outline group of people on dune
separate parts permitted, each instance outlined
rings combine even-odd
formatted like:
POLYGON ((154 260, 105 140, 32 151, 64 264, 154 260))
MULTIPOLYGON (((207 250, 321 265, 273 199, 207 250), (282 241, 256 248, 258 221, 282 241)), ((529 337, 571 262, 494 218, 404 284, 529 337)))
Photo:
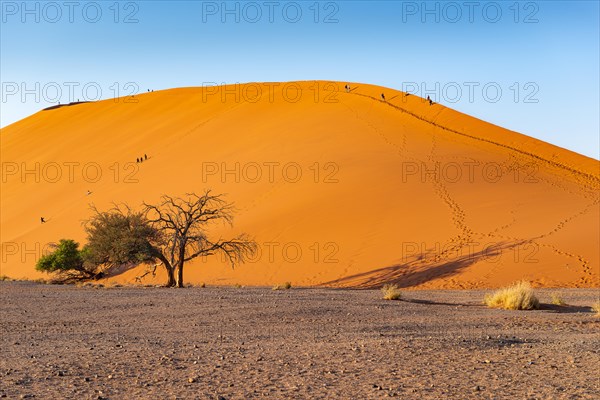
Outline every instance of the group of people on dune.
MULTIPOLYGON (((345 84, 344 88, 347 93, 349 93, 351 92, 351 88, 349 84, 345 84)), ((428 101, 430 106, 432 106, 434 103, 430 97, 429 95, 426 100, 428 101)), ((381 100, 385 102, 386 102, 385 94, 383 93, 381 93, 381 100)), ((406 93, 406 96, 410 95, 408 94, 410 93, 406 93)))
MULTIPOLYGON (((427 101, 428 101, 430 106, 432 106, 434 104, 431 98, 429 97, 431 96, 427 96, 427 101)), ((385 102, 386 100, 385 95, 383 92, 381 95, 381 100, 385 102)), ((409 95, 408 93, 405 95, 409 95)))

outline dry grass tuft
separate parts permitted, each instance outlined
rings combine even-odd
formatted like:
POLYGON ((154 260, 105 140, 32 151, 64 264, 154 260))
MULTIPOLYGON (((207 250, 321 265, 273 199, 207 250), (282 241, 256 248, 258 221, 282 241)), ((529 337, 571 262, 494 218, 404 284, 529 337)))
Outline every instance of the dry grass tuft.
POLYGON ((0 281, 10 281, 13 280, 9 277, 5 275, 0 275, 0 281))
POLYGON ((381 290, 383 294, 383 299, 388 300, 400 300, 401 298, 401 292, 399 287, 395 284, 385 284, 381 289, 381 290))
POLYGON ((116 287, 112 285, 114 284, 106 284, 109 286, 106 286, 103 284, 98 283, 94 282, 78 282, 80 283, 75 283, 75 286, 80 288, 95 289, 105 288, 109 288, 116 287))
POLYGON ((539 306, 539 301, 529 283, 525 281, 520 281, 509 287, 500 289, 492 294, 485 295, 484 302, 487 306, 494 308, 499 308, 511 310, 526 310, 537 309, 539 306))
POLYGON ((597 317, 600 317, 600 300, 596 302, 592 305, 592 311, 594 311, 597 317))
POLYGON ((551 298, 551 302, 553 305, 562 306, 566 305, 566 303, 563 299, 561 294, 559 293, 552 293, 551 298))
POLYGON ((272 289, 273 290, 287 290, 291 289, 292 286, 291 282, 286 282, 284 283, 279 285, 275 285, 272 289))

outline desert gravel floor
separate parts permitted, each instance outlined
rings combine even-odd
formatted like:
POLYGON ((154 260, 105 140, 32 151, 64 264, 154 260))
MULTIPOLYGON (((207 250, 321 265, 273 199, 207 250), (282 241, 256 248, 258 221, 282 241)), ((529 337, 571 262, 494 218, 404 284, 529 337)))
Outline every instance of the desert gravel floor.
MULTIPOLYGON (((405 291, 403 301, 384 301, 379 291, 294 288, 280 291, 263 288, 218 287, 175 289, 153 288, 84 288, 23 282, 0 282, 0 398, 76 399, 375 399, 391 397, 410 399, 600 399, 600 320, 589 308, 599 298, 599 289, 572 289, 559 291, 569 306, 549 306, 537 311, 509 311, 488 309, 481 305, 483 291, 405 291)), ((557 290, 538 290, 541 303, 550 303, 550 295, 557 290)))

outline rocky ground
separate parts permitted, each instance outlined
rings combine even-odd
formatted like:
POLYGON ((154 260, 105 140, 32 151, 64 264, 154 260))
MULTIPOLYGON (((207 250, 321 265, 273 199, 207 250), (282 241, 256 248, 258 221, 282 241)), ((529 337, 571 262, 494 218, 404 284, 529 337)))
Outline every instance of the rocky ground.
MULTIPOLYGON (((294 288, 280 291, 263 288, 86 288, 18 282, 0 282, 0 396, 6 398, 147 399, 376 399, 390 397, 429 399, 453 398, 512 399, 600 399, 600 321, 588 307, 598 299, 599 290, 560 290, 568 306, 548 306, 536 311, 508 311, 487 309, 481 305, 482 291, 405 291, 404 301, 383 301, 379 291, 338 290, 294 288)), ((539 290, 541 302, 549 303, 552 290, 539 290)))

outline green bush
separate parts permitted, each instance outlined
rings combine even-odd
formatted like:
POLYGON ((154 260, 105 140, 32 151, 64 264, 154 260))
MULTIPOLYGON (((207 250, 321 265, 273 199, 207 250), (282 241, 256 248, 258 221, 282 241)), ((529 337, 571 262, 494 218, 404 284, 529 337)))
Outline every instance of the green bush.
POLYGON ((77 270, 83 267, 84 260, 77 242, 69 239, 61 239, 53 252, 43 256, 37 261, 36 270, 44 272, 56 272, 73 270, 77 270))
POLYGON ((98 277, 97 269, 98 265, 90 261, 91 257, 89 249, 86 247, 79 249, 79 244, 73 240, 69 239, 61 239, 58 244, 54 246, 54 251, 41 257, 36 264, 36 270, 48 273, 57 273, 60 279, 64 281, 73 281, 98 277))

